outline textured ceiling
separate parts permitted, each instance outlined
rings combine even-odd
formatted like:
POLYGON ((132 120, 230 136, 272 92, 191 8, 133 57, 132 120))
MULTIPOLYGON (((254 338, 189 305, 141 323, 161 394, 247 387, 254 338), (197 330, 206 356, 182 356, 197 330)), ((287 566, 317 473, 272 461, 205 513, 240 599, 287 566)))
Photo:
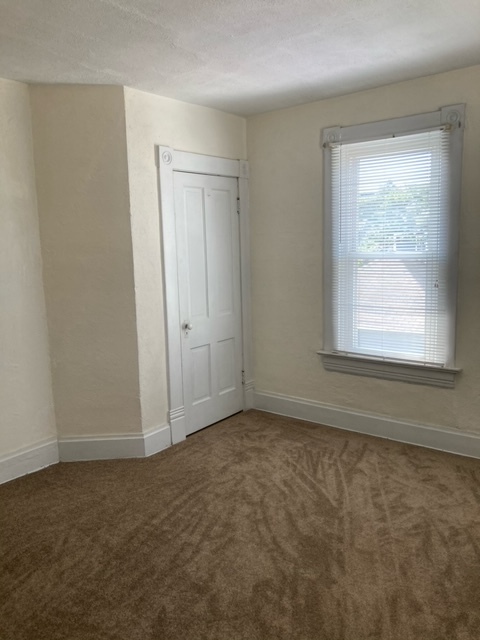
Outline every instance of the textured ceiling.
POLYGON ((121 84, 170 97, 244 115, 298 104, 403 80, 480 63, 480 0, 32 0, 31 0, 0 0, 0 77, 39 83, 121 84))

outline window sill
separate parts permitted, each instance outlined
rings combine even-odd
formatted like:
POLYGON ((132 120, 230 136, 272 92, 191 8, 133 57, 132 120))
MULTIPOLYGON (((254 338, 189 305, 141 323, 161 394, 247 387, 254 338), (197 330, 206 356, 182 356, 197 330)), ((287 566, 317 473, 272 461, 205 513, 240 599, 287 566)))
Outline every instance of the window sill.
POLYGON ((435 367, 435 366, 393 361, 388 362, 383 360, 362 356, 349 355, 322 351, 317 351, 321 356, 325 370, 330 371, 411 383, 446 388, 454 388, 456 376, 461 370, 456 368, 435 367))

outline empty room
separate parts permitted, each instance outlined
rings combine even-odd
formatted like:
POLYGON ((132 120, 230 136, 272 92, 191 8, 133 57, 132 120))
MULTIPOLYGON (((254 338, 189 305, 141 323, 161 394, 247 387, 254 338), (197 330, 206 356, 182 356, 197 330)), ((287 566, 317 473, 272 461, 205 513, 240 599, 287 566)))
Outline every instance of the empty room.
POLYGON ((480 1, 341 0, 179 0, 0 0, 0 640, 480 640, 480 1))

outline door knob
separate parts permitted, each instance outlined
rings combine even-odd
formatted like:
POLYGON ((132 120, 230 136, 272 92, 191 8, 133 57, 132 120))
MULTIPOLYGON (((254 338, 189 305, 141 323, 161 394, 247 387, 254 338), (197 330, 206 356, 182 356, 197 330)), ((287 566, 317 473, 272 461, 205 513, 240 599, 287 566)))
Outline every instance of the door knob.
POLYGON ((183 325, 183 329, 186 331, 189 331, 193 329, 193 325, 190 322, 186 321, 185 321, 183 325))

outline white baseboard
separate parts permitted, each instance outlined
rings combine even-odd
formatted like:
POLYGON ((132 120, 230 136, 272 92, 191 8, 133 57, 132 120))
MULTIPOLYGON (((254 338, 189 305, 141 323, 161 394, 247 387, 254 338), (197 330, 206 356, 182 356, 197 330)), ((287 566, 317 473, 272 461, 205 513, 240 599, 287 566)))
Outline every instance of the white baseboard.
POLYGON ((164 449, 168 448, 172 445, 171 430, 170 425, 166 425, 150 431, 144 434, 144 439, 145 449, 144 456, 148 457, 157 453, 164 449))
POLYGON ((186 422, 185 411, 184 406, 180 406, 169 410, 168 417, 171 427, 171 434, 172 444, 178 444, 186 439, 186 422))
POLYGON ((39 470, 50 465, 58 463, 59 459, 59 455, 58 446, 56 438, 52 438, 30 447, 21 449, 7 455, 0 457, 0 484, 4 483, 22 476, 39 470))
POLYGON ((261 391, 255 391, 254 398, 254 408, 264 411, 304 420, 324 425, 384 438, 475 458, 480 458, 480 435, 466 433, 458 431, 445 430, 419 424, 411 423, 376 415, 353 411, 309 400, 261 391))
POLYGON ((59 449, 60 461, 65 462, 145 457, 155 454, 171 445, 171 434, 169 425, 165 425, 146 433, 75 437, 60 438, 58 443, 59 449))
POLYGON ((123 458, 148 457, 170 446, 171 442, 170 425, 166 425, 142 434, 132 434, 97 437, 65 438, 53 438, 30 447, 0 457, 0 484, 39 470, 43 468, 62 461, 80 461, 123 458))

